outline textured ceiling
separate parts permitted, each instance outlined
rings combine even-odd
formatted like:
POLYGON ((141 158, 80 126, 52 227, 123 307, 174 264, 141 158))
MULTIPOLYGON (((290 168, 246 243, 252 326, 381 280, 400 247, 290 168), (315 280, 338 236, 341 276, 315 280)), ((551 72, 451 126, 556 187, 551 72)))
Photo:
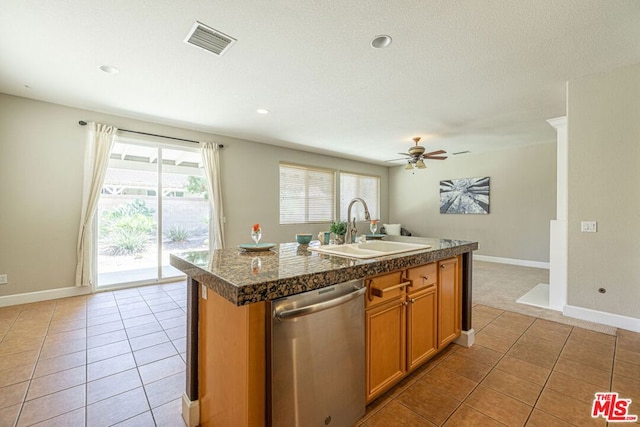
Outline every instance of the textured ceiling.
POLYGON ((378 2, 363 0, 181 1, 151 0, 2 0, 0 19, 0 92, 273 144, 375 162, 400 157, 395 153, 408 150, 413 136, 421 136, 428 151, 436 150, 480 152, 555 140, 555 133, 545 120, 565 114, 567 80, 640 62, 640 0, 413 0, 378 2), (182 42, 196 20, 239 40, 220 58, 182 42), (369 46, 373 36, 386 33, 394 39, 390 47, 378 50, 369 46), (116 66, 121 73, 109 76, 98 69, 102 64, 116 66), (269 115, 256 115, 257 107, 271 110, 269 115))

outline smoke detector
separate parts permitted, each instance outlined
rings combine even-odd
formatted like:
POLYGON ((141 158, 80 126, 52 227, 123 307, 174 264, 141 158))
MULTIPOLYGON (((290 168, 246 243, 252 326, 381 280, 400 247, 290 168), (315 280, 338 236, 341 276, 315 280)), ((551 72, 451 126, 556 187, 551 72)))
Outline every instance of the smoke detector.
POLYGON ((192 27, 184 41, 186 43, 215 54, 219 56, 223 55, 237 40, 217 30, 196 21, 192 27))

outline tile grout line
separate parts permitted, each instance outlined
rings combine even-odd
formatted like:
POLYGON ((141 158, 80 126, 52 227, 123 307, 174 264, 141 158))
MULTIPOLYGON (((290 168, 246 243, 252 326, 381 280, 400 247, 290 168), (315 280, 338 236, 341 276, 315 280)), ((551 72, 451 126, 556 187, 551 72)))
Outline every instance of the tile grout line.
MULTIPOLYGON (((15 425, 17 426, 20 420, 25 405, 27 401, 27 397, 33 381, 35 373, 36 368, 40 360, 43 348, 48 336, 48 331, 50 327, 52 318, 56 308, 59 300, 54 300, 55 302, 53 310, 51 316, 47 325, 47 329, 45 333, 45 336, 38 350, 38 354, 35 361, 32 373, 31 374, 28 385, 21 403, 21 406, 17 418, 16 416, 15 425)), ((50 417, 49 419, 54 417, 50 417)), ((46 420, 40 420, 45 421, 46 420)))
MULTIPOLYGON (((478 383, 464 399, 456 409, 448 416, 444 423, 450 419, 460 406, 465 403, 467 399, 481 384, 495 369, 502 371, 496 366, 507 354, 520 340, 531 327, 535 324, 538 319, 543 320, 548 320, 520 313, 515 313, 524 316, 530 317, 534 317, 535 320, 529 324, 526 329, 522 332, 516 340, 503 354, 498 360, 494 366, 488 371, 478 383)), ((574 328, 573 326, 568 325, 571 329, 564 340, 561 351, 556 358, 554 365, 550 370, 549 376, 547 378, 544 385, 542 385, 542 388, 535 402, 531 405, 516 398, 508 395, 498 390, 493 389, 489 387, 492 390, 505 396, 513 399, 526 405, 531 407, 532 409, 529 413, 525 421, 525 425, 529 420, 538 401, 556 365, 560 357, 560 355, 574 328)), ((501 310, 503 312, 485 325, 478 332, 484 329, 495 321, 501 317, 506 313, 514 313, 507 310, 501 310)), ((479 409, 473 408, 486 416, 497 422, 502 423, 502 422, 479 410, 479 409)), ((522 379, 522 381, 530 382, 529 381, 522 379)), ((485 347, 491 350, 491 348, 485 347)), ((461 355, 463 357, 467 356, 461 355)))
MULTIPOLYGON (((136 372, 140 381, 141 387, 151 414, 154 425, 157 425, 152 413, 150 404, 147 393, 142 377, 140 373, 138 362, 136 358, 133 350, 131 346, 130 339, 124 320, 122 317, 122 312, 119 302, 114 293, 114 297, 123 326, 124 331, 127 338, 127 343, 131 352, 131 355, 134 361, 135 365, 136 372)), ((128 418, 124 420, 118 420, 115 424, 122 422, 140 415, 146 411, 140 412, 142 413, 135 414, 128 418)), ((144 297, 142 296, 137 288, 136 287, 137 293, 144 301, 144 297)), ((121 394, 132 390, 127 390, 127 391, 118 394, 121 394)), ((108 397, 111 398, 118 395, 108 397)), ((146 305, 146 299, 145 302, 146 305)))
MULTIPOLYGON (((35 373, 36 367, 38 366, 44 345, 44 344, 47 339, 52 320, 54 315, 60 299, 56 299, 53 308, 47 327, 43 341, 39 347, 38 354, 34 363, 33 371, 30 376, 29 383, 28 385, 21 403, 21 406, 15 421, 14 425, 17 426, 20 420, 24 406, 27 402, 27 397, 33 381, 35 373)), ((42 422, 56 417, 54 416, 47 418, 36 422, 42 422)), ((44 395, 37 398, 31 399, 34 400, 46 396, 44 395)), ((52 394, 51 392, 46 395, 52 394)))
MULTIPOLYGON (((573 332, 575 327, 571 325, 571 328, 564 341, 561 349, 557 356, 552 368, 551 367, 549 375, 542 386, 541 390, 532 406, 532 410, 526 420, 525 425, 529 420, 535 409, 538 402, 547 384, 553 373, 563 351, 570 337, 573 332)), ((545 410, 537 409, 555 418, 559 418, 552 414, 548 414, 545 410)))
MULTIPOLYGON (((17 425, 22 414, 28 391, 31 385, 31 381, 32 381, 42 348, 44 344, 44 340, 40 347, 38 355, 31 374, 29 380, 29 385, 28 385, 23 398, 20 403, 20 407, 16 416, 14 420, 14 426, 18 426, 17 425)), ((12 325, 7 331, 8 332, 14 326, 17 321, 20 315, 24 309, 24 304, 21 308, 12 325)), ((5 336, 6 338, 6 333, 5 336)), ((4 342, 4 337, 3 340, 4 342)))
MULTIPOLYGON (((473 392, 479 387, 482 382, 496 367, 499 362, 505 357, 508 352, 519 340, 524 334, 535 322, 535 319, 520 335, 516 341, 506 350, 496 363, 482 378, 465 397, 456 408, 444 421, 441 425, 444 425, 456 412, 466 401, 473 392)), ((484 329, 495 321, 499 318, 503 316, 506 311, 501 309, 502 313, 497 316, 477 332, 479 332, 484 329)), ((491 419, 499 423, 505 425, 500 421, 469 405, 470 407, 486 416, 491 419)), ((511 397, 497 390, 493 390, 508 397, 511 397)), ((446 368, 442 369, 450 370, 446 368)), ((465 356, 461 355, 463 357, 467 357, 465 356)))
MULTIPOLYGON (((172 346, 175 350, 180 358, 182 359, 179 349, 175 346, 174 342, 171 338, 166 332, 165 328, 157 317, 156 314, 148 303, 148 301, 143 294, 143 299, 149 308, 157 322, 159 323, 161 327, 163 332, 167 335, 167 337, 172 346)), ((170 298, 173 302, 179 309, 183 311, 185 317, 186 317, 186 313, 173 297, 166 290, 162 289, 163 293, 170 298)), ((157 426, 157 423, 155 419, 156 417, 152 407, 151 402, 149 402, 150 411, 152 418, 157 426)), ((162 406, 167 403, 160 404, 158 407, 162 406)), ((147 393, 146 388, 144 388, 146 394, 147 393)), ((156 381, 163 380, 160 379, 156 381)), ((152 384, 152 382, 148 384, 152 384)), ((148 400, 148 394, 147 397, 148 400)))
MULTIPOLYGON (((85 379, 82 384, 84 387, 84 421, 87 425, 89 421, 87 409, 88 405, 88 373, 89 364, 88 355, 89 325, 88 327, 90 307, 89 300, 85 295, 82 299, 84 316, 81 320, 85 323, 83 327, 74 328, 59 331, 54 334, 50 333, 57 312, 67 311, 70 306, 61 303, 67 300, 67 298, 58 299, 51 303, 52 304, 51 311, 47 317, 45 322, 46 328, 42 339, 37 348, 37 354, 33 363, 32 370, 28 378, 29 384, 20 403, 20 407, 12 423, 16 426, 19 421, 27 401, 26 397, 32 385, 37 366, 44 359, 41 359, 45 343, 53 336, 57 334, 62 334, 76 332, 79 328, 84 330, 82 339, 84 343, 83 349, 84 353, 83 359, 85 379)), ((140 297, 145 304, 145 306, 150 312, 169 342, 171 343, 171 347, 175 353, 169 357, 177 355, 180 357, 180 351, 171 337, 167 335, 165 327, 160 323, 160 319, 148 303, 155 298, 148 299, 145 294, 134 288, 136 291, 134 296, 140 297)), ((173 295, 162 288, 158 288, 158 298, 168 298, 167 303, 171 302, 175 307, 166 310, 162 310, 157 313, 159 313, 170 310, 181 310, 184 315, 184 309, 180 304, 184 301, 174 298, 174 295, 182 289, 171 288, 173 295)), ((113 301, 118 314, 119 320, 122 324, 123 329, 130 353, 133 357, 133 350, 131 346, 130 337, 122 317, 122 305, 119 300, 112 291, 106 291, 112 294, 112 299, 105 299, 105 301, 113 301)), ((145 385, 143 381, 140 373, 138 364, 134 357, 134 361, 139 380, 146 399, 148 410, 154 423, 157 424, 145 385)), ((24 314, 27 306, 22 304, 15 315, 11 317, 10 324, 7 328, 7 332, 20 321, 20 316, 24 314)), ((54 416, 51 416, 37 422, 47 421, 80 409, 80 407, 54 416)), ((37 397, 37 399, 66 390, 77 386, 70 386, 37 397)), ((51 375, 55 375, 74 368, 65 368, 42 376, 42 378, 51 375)), ((59 321, 62 322, 74 322, 61 315, 59 321)), ((65 356, 73 353, 64 353, 52 357, 52 359, 65 356)), ((154 380, 148 384, 151 384, 169 377, 167 376, 154 380)), ((134 415, 128 419, 138 416, 148 411, 144 411, 139 414, 134 415)), ((95 335, 98 336, 110 333, 110 331, 95 335)), ((116 396, 131 390, 127 390, 116 394, 116 396)), ((171 402, 170 401, 157 406, 160 407, 171 402)), ((6 338, 6 332, 2 337, 3 342, 6 338)), ((63 345, 64 340, 59 343, 63 345)), ((122 422, 127 420, 121 420, 117 422, 122 422)), ((182 339, 178 337, 176 340, 182 339)), ((175 316, 176 318, 181 316, 175 316)), ((103 359, 108 360, 109 358, 103 359)))
MULTIPOLYGON (((609 390, 607 391, 613 391, 614 371, 615 371, 616 363, 616 356, 618 349, 618 340, 619 338, 616 329, 616 334, 615 341, 613 358, 609 383, 609 390)), ((608 420, 605 425, 608 426, 611 424, 608 420)), ((595 401, 595 397, 594 395, 594 399, 595 401)))
MULTIPOLYGON (((142 386, 143 391, 145 395, 149 409, 150 414, 155 426, 157 424, 151 403, 149 399, 148 393, 143 380, 139 369, 137 361, 134 354, 134 359, 136 364, 136 368, 138 372, 142 386)), ((165 334, 164 329, 153 311, 149 305, 143 294, 141 296, 147 307, 162 329, 165 334)))
MULTIPOLYGON (((147 390, 146 385, 143 380, 140 372, 139 367, 145 365, 138 365, 138 361, 135 357, 134 352, 131 346, 129 334, 128 335, 127 331, 125 326, 125 333, 127 336, 127 340, 131 349, 132 355, 136 364, 136 368, 142 387, 149 409, 150 414, 155 424, 157 424, 151 403, 149 399, 147 390)), ((138 291, 138 293, 153 316, 155 320, 160 326, 164 334, 166 334, 166 331, 164 327, 149 304, 147 300, 144 295, 138 291)), ((169 336, 167 336, 172 346, 177 353, 180 354, 173 342, 169 336)), ((175 301, 163 288, 162 291, 168 297, 175 303, 175 301)), ((164 377, 154 381, 148 383, 151 384, 161 380, 168 377, 164 377)), ((120 313, 120 305, 115 299, 120 313)), ((168 357, 160 359, 157 361, 166 359, 173 356, 168 356, 168 357)), ((157 362, 158 361, 150 362, 148 364, 157 362)), ((124 325, 124 319, 123 321, 123 327, 124 325)), ((136 416, 141 414, 137 414, 136 416)))

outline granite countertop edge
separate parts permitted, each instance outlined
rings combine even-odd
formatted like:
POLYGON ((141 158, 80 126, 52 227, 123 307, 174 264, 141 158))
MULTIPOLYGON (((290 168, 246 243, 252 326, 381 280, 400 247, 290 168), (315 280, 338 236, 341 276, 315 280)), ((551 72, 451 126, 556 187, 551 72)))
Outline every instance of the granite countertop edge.
POLYGON ((271 300, 333 285, 339 283, 360 279, 416 266, 466 253, 478 249, 478 242, 460 242, 455 246, 438 249, 433 249, 422 252, 394 255, 366 260, 356 260, 328 255, 321 255, 326 258, 338 258, 345 264, 336 267, 326 268, 320 271, 299 274, 288 277, 273 279, 267 279, 253 283, 241 284, 234 283, 235 278, 230 275, 226 278, 192 262, 184 259, 183 254, 172 254, 170 258, 171 265, 178 269, 194 280, 204 285, 235 305, 239 306, 271 300))

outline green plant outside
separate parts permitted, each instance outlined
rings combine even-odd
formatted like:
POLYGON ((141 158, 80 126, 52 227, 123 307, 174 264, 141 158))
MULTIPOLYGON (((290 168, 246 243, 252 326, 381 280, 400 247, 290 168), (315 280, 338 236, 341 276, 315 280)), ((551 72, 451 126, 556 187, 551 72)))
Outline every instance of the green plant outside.
POLYGON ((208 190, 206 182, 204 178, 196 176, 187 176, 188 183, 186 188, 189 193, 194 194, 203 195, 204 199, 208 199, 208 190))
POLYGON ((133 232, 121 229, 121 230, 116 229, 112 231, 109 237, 109 242, 106 251, 109 255, 132 255, 144 252, 147 246, 148 238, 149 237, 147 233, 133 232))
POLYGON ((173 242, 183 242, 187 240, 190 235, 190 232, 182 226, 174 226, 169 229, 165 234, 166 237, 173 242))
POLYGON ((103 212, 101 221, 100 236, 107 241, 107 247, 106 252, 110 255, 122 255, 137 254, 143 252, 146 248, 148 240, 155 229, 155 225, 153 217, 155 210, 146 206, 143 200, 137 199, 132 202, 127 203, 111 210, 103 212))

